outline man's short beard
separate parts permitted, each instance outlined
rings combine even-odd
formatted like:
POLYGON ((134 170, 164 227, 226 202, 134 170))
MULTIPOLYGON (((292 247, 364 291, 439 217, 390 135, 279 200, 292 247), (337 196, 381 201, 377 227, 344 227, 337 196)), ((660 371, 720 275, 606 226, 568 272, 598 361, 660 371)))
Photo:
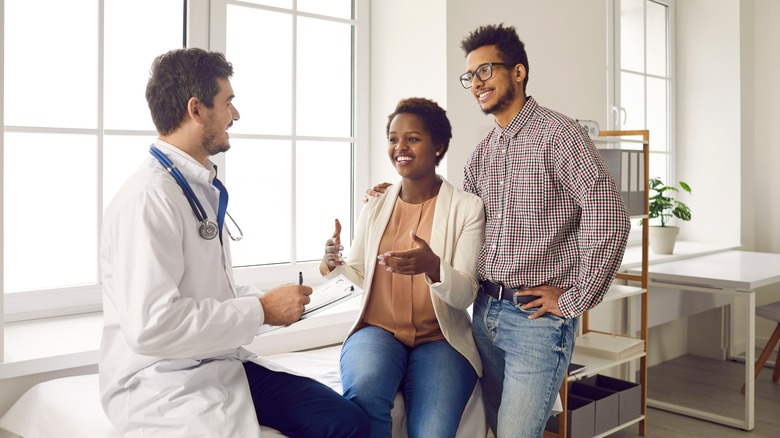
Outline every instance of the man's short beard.
POLYGON ((516 96, 516 89, 513 87, 508 87, 505 93, 495 104, 491 106, 486 108, 482 108, 483 114, 495 114, 503 111, 510 107, 516 96))
POLYGON ((231 148, 229 141, 225 143, 219 143, 215 135, 206 135, 202 140, 202 147, 208 152, 209 156, 213 156, 221 152, 225 152, 231 148))

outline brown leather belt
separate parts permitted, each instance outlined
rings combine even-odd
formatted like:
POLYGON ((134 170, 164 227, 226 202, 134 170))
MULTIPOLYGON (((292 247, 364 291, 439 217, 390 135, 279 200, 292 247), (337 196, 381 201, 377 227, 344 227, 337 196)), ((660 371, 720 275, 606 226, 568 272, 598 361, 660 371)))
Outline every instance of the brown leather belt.
POLYGON ((526 304, 538 298, 537 296, 514 296, 515 292, 522 291, 524 288, 509 288, 497 283, 486 281, 480 281, 480 290, 490 296, 499 301, 508 300, 518 304, 526 304))

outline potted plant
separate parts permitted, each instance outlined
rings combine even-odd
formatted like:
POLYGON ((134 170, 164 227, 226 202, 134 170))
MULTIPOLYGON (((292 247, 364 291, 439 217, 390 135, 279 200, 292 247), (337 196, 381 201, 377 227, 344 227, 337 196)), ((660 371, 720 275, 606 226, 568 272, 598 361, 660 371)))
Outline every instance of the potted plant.
MULTIPOLYGON (((660 225, 652 225, 649 231, 651 250, 657 254, 672 254, 679 231, 679 227, 668 225, 673 216, 683 221, 688 221, 692 218, 690 208, 684 203, 674 198, 674 194, 680 191, 676 186, 665 185, 659 177, 650 179, 650 188, 655 194, 649 197, 649 219, 659 219, 660 225)), ((683 181, 679 181, 679 187, 690 195, 691 187, 683 181)))

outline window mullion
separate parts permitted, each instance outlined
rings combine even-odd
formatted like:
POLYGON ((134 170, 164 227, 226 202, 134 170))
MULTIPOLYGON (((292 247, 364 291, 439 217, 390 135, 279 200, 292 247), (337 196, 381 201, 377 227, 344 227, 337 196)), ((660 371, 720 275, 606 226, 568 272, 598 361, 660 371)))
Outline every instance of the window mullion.
POLYGON ((96 204, 97 226, 95 231, 96 237, 95 251, 98 255, 95 262, 97 266, 95 269, 97 276, 94 283, 99 284, 102 277, 100 269, 100 257, 99 257, 101 234, 103 219, 104 203, 103 199, 104 195, 103 181, 104 169, 104 133, 105 124, 104 111, 105 107, 104 103, 105 89, 105 44, 104 40, 105 34, 105 5, 104 0, 100 0, 98 10, 98 59, 97 66, 98 70, 97 91, 97 145, 96 164, 97 170, 96 174, 97 182, 96 204))
POLYGON ((291 221, 293 225, 291 228, 290 251, 291 258, 290 263, 295 264, 298 259, 297 250, 298 233, 297 226, 297 215, 298 211, 297 206, 297 152, 298 140, 297 136, 298 132, 297 127, 297 92, 298 86, 297 82, 298 75, 297 48, 298 44, 297 35, 299 17, 297 9, 297 0, 293 0, 293 10, 291 16, 292 21, 291 32, 291 49, 292 55, 291 60, 292 86, 291 91, 292 95, 291 114, 290 113, 291 120, 292 135, 291 146, 291 166, 290 197, 291 221))

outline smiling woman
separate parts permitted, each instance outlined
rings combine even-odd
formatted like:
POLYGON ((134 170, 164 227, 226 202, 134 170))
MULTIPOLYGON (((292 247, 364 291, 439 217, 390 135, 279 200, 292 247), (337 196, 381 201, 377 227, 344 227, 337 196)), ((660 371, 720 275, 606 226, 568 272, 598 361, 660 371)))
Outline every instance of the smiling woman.
POLYGON ((408 436, 455 436, 462 414, 483 368, 470 330, 470 318, 467 312, 477 293, 476 271, 477 257, 484 235, 484 214, 481 198, 457 189, 436 174, 436 167, 446 152, 451 138, 451 126, 444 110, 433 101, 421 97, 401 100, 389 116, 386 129, 388 157, 401 178, 400 183, 391 186, 383 196, 369 200, 364 207, 357 224, 351 254, 343 261, 339 224, 327 244, 320 270, 325 276, 341 272, 366 291, 362 309, 343 346, 340 367, 345 396, 370 414, 372 435, 390 436, 392 427, 390 411, 397 389, 403 388, 407 396, 408 436))

